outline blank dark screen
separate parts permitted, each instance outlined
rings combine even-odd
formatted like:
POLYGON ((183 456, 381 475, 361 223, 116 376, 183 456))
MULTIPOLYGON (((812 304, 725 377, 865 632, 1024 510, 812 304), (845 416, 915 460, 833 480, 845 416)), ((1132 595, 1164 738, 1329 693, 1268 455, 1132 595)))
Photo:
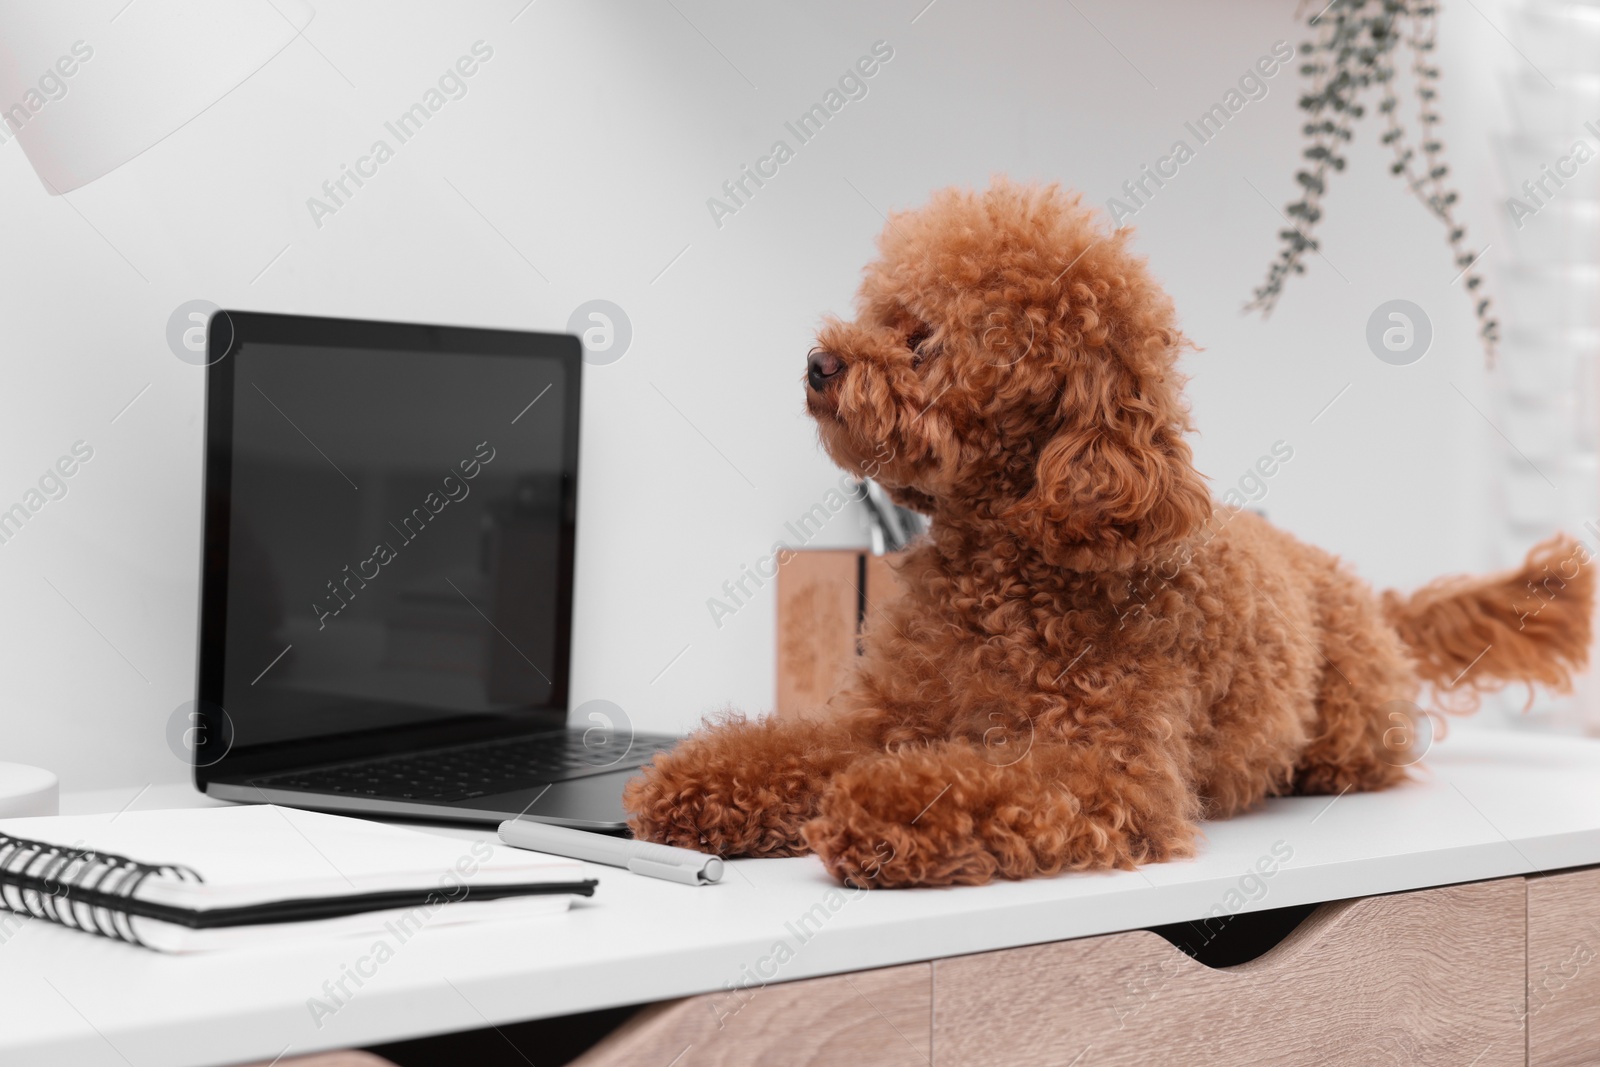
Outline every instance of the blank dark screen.
POLYGON ((232 445, 223 702, 242 745, 552 706, 556 679, 567 667, 556 661, 562 576, 563 366, 553 358, 245 344, 233 352, 232 445))

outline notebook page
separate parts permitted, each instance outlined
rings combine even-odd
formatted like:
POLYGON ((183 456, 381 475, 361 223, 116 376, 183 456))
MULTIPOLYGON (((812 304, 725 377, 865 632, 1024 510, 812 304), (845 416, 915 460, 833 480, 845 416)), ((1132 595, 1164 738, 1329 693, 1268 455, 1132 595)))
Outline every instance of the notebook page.
POLYGON ((71 847, 119 854, 143 863, 185 865, 203 877, 203 884, 156 876, 144 881, 137 894, 143 900, 200 909, 291 899, 408 889, 439 889, 452 899, 469 898, 472 886, 579 881, 583 876, 580 864, 479 841, 460 841, 377 822, 269 805, 252 805, 154 811, 131 811, 116 815, 66 816, 0 820, 0 833, 71 847))

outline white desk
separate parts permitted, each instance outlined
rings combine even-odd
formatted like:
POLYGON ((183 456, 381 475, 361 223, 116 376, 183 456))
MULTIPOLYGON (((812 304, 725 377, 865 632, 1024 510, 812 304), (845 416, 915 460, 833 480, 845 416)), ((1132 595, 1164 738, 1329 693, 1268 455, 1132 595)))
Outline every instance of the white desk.
MULTIPOLYGON (((1423 764, 1421 781, 1384 794, 1278 799, 1252 815, 1209 825, 1199 858, 1145 869, 946 890, 871 891, 827 909, 832 884, 814 858, 734 862, 722 885, 694 889, 595 866, 600 889, 563 916, 501 924, 426 929, 399 948, 335 1015, 316 1026, 307 1001, 372 946, 360 940, 209 956, 171 957, 31 921, 0 946, 0 1060, 8 1065, 218 1065, 391 1040, 719 990, 770 958, 781 941, 793 954, 771 980, 783 981, 1201 918, 1215 908, 1255 910, 1600 864, 1600 742, 1481 732, 1458 728, 1423 764), (1293 854, 1251 899, 1249 871, 1276 846, 1293 854), (809 912, 813 916, 804 941, 796 933, 809 912)), ((63 811, 117 810, 133 793, 65 798, 63 811)), ((205 802, 175 787, 145 793, 140 808, 205 802)), ((470 839, 476 830, 439 829, 470 839)))

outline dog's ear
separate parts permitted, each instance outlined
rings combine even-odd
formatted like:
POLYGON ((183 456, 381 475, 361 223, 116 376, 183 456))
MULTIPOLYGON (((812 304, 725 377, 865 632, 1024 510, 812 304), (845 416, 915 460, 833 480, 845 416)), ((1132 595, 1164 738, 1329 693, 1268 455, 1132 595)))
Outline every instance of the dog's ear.
POLYGON ((1043 445, 1036 460, 1033 486, 1006 516, 1016 532, 1054 565, 1083 572, 1122 569, 1186 538, 1210 518, 1214 507, 1208 488, 1193 466, 1190 448, 1181 435, 1188 421, 1172 379, 1155 382, 1143 393, 1131 386, 1125 368, 1118 368, 1123 387, 1102 387, 1067 389, 1062 400, 1061 431, 1043 445))

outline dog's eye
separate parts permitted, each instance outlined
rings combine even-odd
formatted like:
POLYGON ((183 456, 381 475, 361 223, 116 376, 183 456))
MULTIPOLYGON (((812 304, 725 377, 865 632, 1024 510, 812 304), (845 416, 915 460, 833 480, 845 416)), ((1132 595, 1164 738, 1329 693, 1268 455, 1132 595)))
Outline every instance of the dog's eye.
POLYGON ((931 327, 919 324, 908 335, 906 343, 913 353, 912 365, 914 369, 920 367, 925 360, 929 352, 925 346, 932 333, 931 327))

